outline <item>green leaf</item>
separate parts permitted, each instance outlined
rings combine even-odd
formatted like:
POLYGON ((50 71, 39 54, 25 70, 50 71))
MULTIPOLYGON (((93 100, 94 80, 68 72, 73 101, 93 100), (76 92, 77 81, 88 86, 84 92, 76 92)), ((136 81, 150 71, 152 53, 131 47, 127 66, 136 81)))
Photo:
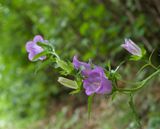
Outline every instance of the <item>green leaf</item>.
POLYGON ((73 70, 73 67, 71 63, 66 63, 65 61, 58 59, 57 58, 56 62, 58 66, 59 67, 64 70, 64 72, 68 74, 72 72, 71 71, 73 70))
POLYGON ((117 92, 115 91, 112 95, 112 101, 116 98, 117 92))
POLYGON ((141 60, 146 54, 146 51, 144 47, 141 47, 142 55, 141 56, 133 55, 130 57, 130 60, 135 61, 141 60))
POLYGON ((146 54, 146 49, 143 47, 141 47, 142 52, 142 56, 143 58, 146 54))
POLYGON ((132 55, 130 58, 130 60, 134 61, 138 61, 138 60, 142 59, 142 56, 140 56, 132 55))
POLYGON ((78 85, 77 82, 63 77, 59 77, 58 80, 59 83, 66 87, 73 89, 78 89, 78 85))
POLYGON ((78 89, 72 91, 68 94, 72 94, 71 95, 79 93, 81 91, 78 87, 78 89))
POLYGON ((37 64, 35 71, 35 74, 37 74, 37 72, 50 64, 54 62, 53 61, 49 59, 44 62, 41 62, 37 64))
POLYGON ((44 48, 52 48, 54 50, 53 46, 50 44, 49 43, 37 42, 37 46, 38 45, 44 48))
POLYGON ((91 113, 92 104, 93 98, 95 94, 88 96, 88 119, 90 119, 91 113))
POLYGON ((35 61, 39 58, 48 54, 48 51, 41 51, 43 52, 39 53, 38 54, 34 56, 33 61, 35 61))
POLYGON ((110 59, 106 65, 108 69, 108 71, 111 71, 111 64, 110 59))

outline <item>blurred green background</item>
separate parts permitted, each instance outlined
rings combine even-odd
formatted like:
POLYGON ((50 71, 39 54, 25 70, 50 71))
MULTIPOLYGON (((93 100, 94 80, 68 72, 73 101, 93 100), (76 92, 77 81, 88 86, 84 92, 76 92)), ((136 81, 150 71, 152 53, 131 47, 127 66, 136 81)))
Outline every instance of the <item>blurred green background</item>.
MULTIPOLYGON (((110 60, 113 68, 130 55, 120 47, 126 37, 130 38, 138 44, 144 46, 149 53, 155 48, 157 49, 154 55, 154 64, 160 64, 158 53, 158 46, 160 49, 160 1, 158 0, 129 0, 0 0, 0 87, 0 128, 5 129, 87 129, 135 129, 134 122, 131 113, 127 104, 127 100, 126 96, 120 95, 112 102, 108 97, 96 96, 92 111, 92 116, 91 120, 87 121, 87 97, 83 94, 79 94, 75 96, 68 95, 69 90, 57 83, 58 73, 52 66, 47 66, 36 74, 35 70, 41 64, 29 62, 25 48, 25 44, 28 40, 32 40, 35 35, 40 34, 54 45, 58 54, 65 60, 72 60, 72 57, 76 54, 80 55, 81 60, 86 61, 93 58, 93 63, 105 66, 110 60)), ((136 105, 141 117, 144 129, 160 129, 160 82, 158 78, 152 82, 135 97, 136 105)), ((134 65, 128 64, 122 69, 125 79, 132 79, 136 70, 141 64, 134 65)), ((144 71, 145 74, 149 71, 144 71)))

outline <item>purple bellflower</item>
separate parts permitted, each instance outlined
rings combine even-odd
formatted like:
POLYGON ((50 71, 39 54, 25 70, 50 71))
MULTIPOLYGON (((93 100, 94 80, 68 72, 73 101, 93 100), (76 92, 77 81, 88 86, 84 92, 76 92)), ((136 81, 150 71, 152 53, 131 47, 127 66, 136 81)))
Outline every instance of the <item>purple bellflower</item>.
POLYGON ((111 81, 109 80, 108 79, 105 74, 103 69, 100 67, 96 67, 95 69, 91 70, 88 76, 88 78, 84 79, 83 84, 84 89, 85 87, 85 91, 87 95, 92 95, 93 93, 102 94, 107 94, 111 93, 112 89, 111 81))
MULTIPOLYGON (((28 41, 26 44, 26 49, 29 54, 28 55, 29 60, 32 61, 37 61, 37 60, 33 60, 33 59, 35 56, 36 55, 44 51, 44 49, 40 46, 37 45, 37 42, 48 42, 41 37, 43 36, 37 35, 36 35, 33 40, 34 41, 28 41)), ((43 56, 38 58, 40 59, 39 60, 43 60, 47 57, 43 56)))
POLYGON ((82 75, 85 77, 83 81, 83 86, 85 90, 85 92, 88 96, 94 94, 94 93, 101 94, 107 94, 111 93, 112 89, 112 85, 110 79, 109 81, 105 74, 103 68, 96 66, 94 67, 96 68, 92 69, 90 64, 89 63, 81 62, 77 59, 77 56, 74 56, 73 60, 73 64, 76 70, 77 69, 78 69, 82 67, 85 69, 82 69, 82 75))
POLYGON ((125 49, 130 53, 133 55, 141 57, 142 56, 142 52, 141 48, 137 45, 131 40, 129 39, 125 39, 125 43, 121 45, 121 46, 125 49))

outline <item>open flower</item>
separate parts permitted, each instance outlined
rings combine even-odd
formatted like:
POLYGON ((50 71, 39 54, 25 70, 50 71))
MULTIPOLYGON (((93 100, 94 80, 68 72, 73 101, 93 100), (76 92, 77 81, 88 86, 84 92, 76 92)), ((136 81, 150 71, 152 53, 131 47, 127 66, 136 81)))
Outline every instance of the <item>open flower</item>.
POLYGON ((85 90, 85 92, 88 96, 94 94, 94 93, 101 94, 107 94, 111 93, 112 89, 112 85, 110 79, 109 81, 105 74, 103 68, 97 66, 96 65, 94 69, 92 69, 90 64, 89 63, 81 62, 77 59, 77 56, 74 56, 73 61, 73 62, 75 69, 81 69, 79 68, 83 67, 82 72, 83 77, 84 75, 83 86, 85 90))
MULTIPOLYGON (((40 46, 37 45, 37 42, 45 42, 47 41, 43 39, 40 35, 36 35, 33 40, 34 41, 28 41, 26 44, 26 49, 29 54, 28 55, 29 60, 32 61, 37 61, 32 59, 36 56, 34 55, 36 55, 44 51, 44 49, 40 46)), ((39 60, 43 60, 47 57, 43 56, 38 58, 39 60)))
POLYGON ((107 94, 111 93, 112 89, 112 85, 110 79, 109 81, 105 74, 103 69, 100 67, 96 67, 96 68, 90 71, 89 75, 83 82, 83 86, 85 89, 86 94, 89 95, 94 94, 92 93, 103 94, 107 94))
POLYGON ((129 39, 125 39, 125 43, 121 45, 121 46, 125 49, 130 53, 133 55, 141 57, 142 56, 142 52, 141 48, 137 45, 131 40, 129 39))

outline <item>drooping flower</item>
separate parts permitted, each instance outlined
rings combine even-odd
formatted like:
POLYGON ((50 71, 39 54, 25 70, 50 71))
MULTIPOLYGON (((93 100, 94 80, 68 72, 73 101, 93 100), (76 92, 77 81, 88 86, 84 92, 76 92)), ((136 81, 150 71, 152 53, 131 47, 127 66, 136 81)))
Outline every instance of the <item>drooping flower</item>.
POLYGON ((131 40, 129 39, 125 39, 125 43, 121 45, 121 46, 125 49, 130 53, 133 55, 141 57, 142 56, 142 52, 141 48, 137 45, 131 40))
MULTIPOLYGON (((43 36, 37 35, 36 35, 33 40, 34 41, 28 41, 26 44, 26 49, 29 54, 28 55, 29 60, 32 61, 37 61, 32 59, 36 56, 34 55, 36 55, 44 51, 44 49, 36 43, 39 42, 48 42, 41 37, 43 36)), ((47 57, 43 56, 38 58, 40 59, 38 60, 43 60, 47 57)))
POLYGON ((77 69, 81 69, 79 68, 83 67, 82 72, 81 72, 84 77, 83 84, 83 86, 85 90, 85 92, 88 96, 94 94, 94 93, 101 94, 107 94, 111 93, 112 89, 112 85, 110 79, 109 81, 105 74, 103 68, 97 66, 93 66, 96 67, 92 69, 90 64, 89 63, 81 62, 77 59, 77 56, 74 56, 73 60, 73 64, 76 70, 77 69))

